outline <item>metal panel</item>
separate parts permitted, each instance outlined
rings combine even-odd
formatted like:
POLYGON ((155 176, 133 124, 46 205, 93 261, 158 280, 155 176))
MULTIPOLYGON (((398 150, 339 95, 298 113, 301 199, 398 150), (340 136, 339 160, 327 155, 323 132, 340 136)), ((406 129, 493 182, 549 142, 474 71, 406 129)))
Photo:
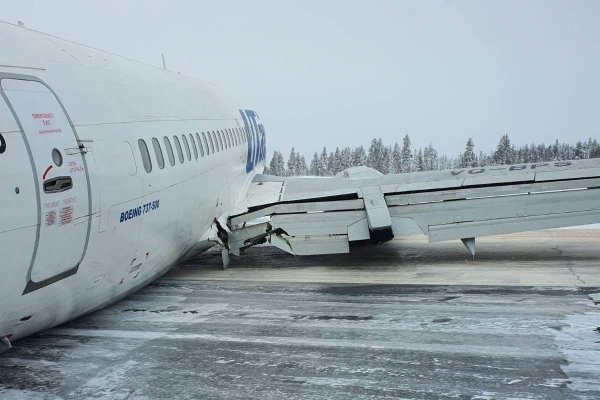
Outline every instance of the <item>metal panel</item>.
POLYGON ((235 226, 259 218, 270 215, 281 214, 304 213, 313 212, 328 211, 357 210, 364 209, 364 204, 362 199, 358 199, 354 200, 342 200, 325 202, 287 203, 279 204, 267 207, 263 209, 248 213, 233 217, 230 220, 230 225, 235 226))
POLYGON ((564 190, 583 188, 600 187, 600 179, 595 178, 589 179, 580 179, 567 181, 549 182, 545 182, 526 184, 477 188, 419 193, 391 195, 386 196, 386 201, 388 206, 392 206, 444 201, 449 200, 476 198, 511 195, 524 194, 535 192, 540 192, 564 190))
POLYGON ((276 203, 281 200, 285 185, 285 182, 262 182, 258 183, 251 184, 247 197, 247 207, 252 207, 264 204, 271 204, 276 203))
POLYGON ((392 229, 395 237, 403 236, 407 236, 421 234, 426 234, 428 230, 424 230, 420 228, 413 218, 392 217, 392 229))
POLYGON ((349 245, 347 235, 333 236, 317 236, 296 238, 292 237, 280 237, 273 234, 271 241, 272 245, 292 254, 297 255, 335 254, 348 253, 349 251, 349 245))
POLYGON ((531 172, 524 172, 517 174, 494 175, 490 176, 468 175, 469 176, 465 178, 462 186, 487 185, 502 183, 523 182, 534 181, 535 177, 535 173, 531 172))
POLYGON ((382 191, 387 194, 396 193, 401 193, 421 191, 429 190, 444 189, 459 188, 462 186, 464 179, 454 178, 456 179, 451 179, 432 181, 422 180, 424 181, 410 182, 399 184, 390 184, 382 185, 382 191))
POLYGON ((367 213, 368 223, 371 230, 385 229, 391 226, 391 220, 388 208, 383 195, 379 186, 375 186, 371 187, 360 187, 360 194, 364 201, 364 205, 367 213))
POLYGON ((289 236, 294 236, 347 234, 347 228, 352 224, 366 217, 366 211, 345 211, 343 212, 331 212, 304 214, 276 215, 272 217, 272 224, 274 228, 282 228, 289 236))
POLYGON ((572 169, 559 171, 541 172, 537 172, 535 175, 535 179, 537 182, 553 180, 564 179, 576 179, 596 177, 600 177, 600 168, 582 168, 578 169, 572 169))
MULTIPOLYGON (((448 231, 463 226, 459 223, 473 222, 491 225, 489 229, 476 232, 462 232, 451 236, 455 238, 473 237, 491 233, 484 232, 495 232, 493 226, 500 220, 519 219, 526 220, 530 217, 537 216, 549 219, 559 218, 560 224, 550 223, 551 227, 576 225, 582 223, 592 223, 577 219, 577 223, 567 223, 566 219, 574 213, 600 209, 600 189, 583 189, 585 190, 553 192, 463 200, 392 207, 390 209, 392 217, 411 217, 426 232, 431 230, 433 226, 445 225, 444 230, 448 231)), ((534 226, 536 225, 526 226, 526 230, 546 229, 546 225, 534 226)))
POLYGON ((460 239, 466 237, 476 237, 490 235, 506 234, 526 231, 583 225, 594 223, 600 223, 600 210, 591 210, 564 214, 557 214, 498 220, 490 220, 460 223, 434 226, 430 226, 429 237, 429 242, 435 242, 456 239, 460 239))
POLYGON ((348 240, 351 241, 367 240, 370 239, 370 234, 369 229, 368 222, 366 218, 354 223, 348 227, 348 240))

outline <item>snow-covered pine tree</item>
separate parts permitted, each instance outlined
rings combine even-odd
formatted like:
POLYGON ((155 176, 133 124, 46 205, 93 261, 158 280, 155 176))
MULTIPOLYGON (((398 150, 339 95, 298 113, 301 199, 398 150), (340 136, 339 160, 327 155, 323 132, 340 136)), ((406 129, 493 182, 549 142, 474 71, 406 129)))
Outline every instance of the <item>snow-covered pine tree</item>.
POLYGON ((594 138, 589 147, 589 158, 600 158, 600 147, 597 142, 594 138))
POLYGON ((413 157, 411 149, 411 142, 408 134, 404 136, 401 154, 401 172, 405 173, 407 172, 411 172, 412 169, 413 157))
POLYGON ((551 146, 552 157, 552 161, 559 161, 559 144, 558 139, 556 139, 554 145, 551 146))
POLYGON ((334 175, 335 163, 335 158, 333 150, 331 153, 329 153, 327 160, 327 175, 329 176, 334 175))
POLYGON ((440 170, 444 170, 451 169, 452 167, 452 161, 445 155, 443 155, 439 157, 438 168, 440 170))
POLYGON ((274 153, 269 165, 269 173, 273 175, 280 176, 284 176, 285 174, 285 166, 282 153, 276 150, 274 153))
POLYGON ((381 173, 385 174, 389 174, 391 171, 391 161, 392 151, 391 147, 387 146, 384 146, 380 138, 380 140, 382 151, 382 155, 380 164, 378 169, 381 173))
POLYGON ((379 170, 381 162, 382 154, 382 142, 374 138, 371 142, 368 153, 367 166, 374 169, 379 170))
POLYGON ((306 164, 305 157, 302 155, 298 157, 297 156, 296 173, 297 175, 302 176, 308 175, 308 169, 306 164))
POLYGON ((400 145, 396 142, 393 147, 391 159, 392 166, 391 169, 393 173, 400 173, 401 171, 401 165, 402 165, 401 161, 402 159, 401 154, 402 154, 400 145))
POLYGON ((581 141, 577 141, 574 151, 574 159, 584 159, 583 144, 581 141))
POLYGON ((460 158, 460 167, 465 168, 470 168, 476 166, 476 159, 474 151, 474 144, 472 138, 468 138, 465 146, 465 150, 460 158))
POLYGON ((565 143, 561 143, 559 146, 559 159, 562 160, 570 160, 574 158, 573 149, 569 144, 565 143))
POLYGON ((342 163, 341 154, 339 147, 336 147, 335 152, 332 153, 332 168, 331 166, 332 175, 334 175, 342 171, 343 169, 342 163))
POLYGON ((350 148, 351 147, 346 147, 342 149, 340 153, 341 157, 340 163, 342 168, 342 170, 344 170, 351 167, 352 165, 352 152, 350 148))
POLYGON ((413 154, 411 168, 411 172, 415 172, 418 171, 417 168, 417 162, 418 150, 416 147, 413 151, 413 154))
POLYGON ((317 153, 318 152, 315 152, 311 161, 309 172, 310 172, 310 175, 314 176, 318 176, 319 174, 319 157, 317 153))
POLYGON ((439 167, 439 163, 438 154, 437 150, 432 147, 434 146, 430 142, 423 153, 423 160, 428 171, 436 171, 439 167))
POLYGON ((550 156, 549 158, 548 152, 546 146, 542 143, 538 145, 536 150, 538 162, 550 161, 549 160, 550 156))
POLYGON ((433 147, 431 143, 425 149, 423 153, 424 171, 438 170, 438 155, 437 151, 433 147))
POLYGON ((586 159, 590 158, 589 156, 590 154, 591 138, 586 141, 583 141, 583 158, 586 159))
POLYGON ((415 169, 420 172, 424 171, 424 163, 423 152, 421 148, 420 147, 417 153, 415 164, 415 169))
POLYGON ((501 136, 498 144, 493 156, 493 160, 494 164, 498 165, 502 165, 511 164, 514 162, 514 149, 507 134, 501 136))
POLYGON ((319 176, 326 176, 330 175, 328 169, 328 153, 326 147, 323 147, 319 160, 319 176))
POLYGON ((355 148, 353 152, 352 153, 352 157, 351 166, 366 166, 367 164, 367 155, 363 146, 358 146, 360 147, 355 148))
POLYGON ((292 176, 297 174, 296 168, 297 160, 296 152, 294 147, 292 147, 290 153, 287 163, 287 168, 286 175, 288 176, 292 176))

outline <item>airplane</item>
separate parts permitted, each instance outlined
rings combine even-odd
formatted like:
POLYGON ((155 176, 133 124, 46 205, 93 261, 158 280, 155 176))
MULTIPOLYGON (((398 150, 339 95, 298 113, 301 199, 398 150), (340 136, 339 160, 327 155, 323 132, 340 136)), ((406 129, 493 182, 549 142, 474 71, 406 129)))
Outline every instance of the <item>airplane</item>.
POLYGON ((280 177, 264 175, 267 133, 256 111, 235 103, 221 88, 180 74, 7 23, 0 23, 0 185, 0 346, 8 350, 16 339, 44 330, 109 305, 142 288, 191 255, 218 246, 226 268, 231 255, 238 256, 247 248, 266 243, 295 255, 347 253, 353 244, 378 244, 404 235, 425 234, 431 242, 460 239, 474 257, 476 237, 600 222, 600 160, 583 160, 387 175, 366 167, 352 167, 333 177, 280 177))

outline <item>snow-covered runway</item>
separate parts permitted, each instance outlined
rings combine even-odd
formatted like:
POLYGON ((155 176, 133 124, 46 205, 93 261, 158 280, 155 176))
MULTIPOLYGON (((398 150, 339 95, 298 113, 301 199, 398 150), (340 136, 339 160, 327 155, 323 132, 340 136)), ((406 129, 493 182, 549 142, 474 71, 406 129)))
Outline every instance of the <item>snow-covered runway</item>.
POLYGON ((600 233, 581 231, 556 231, 486 239, 479 243, 479 256, 472 262, 459 243, 427 245, 417 238, 398 240, 376 248, 359 248, 348 256, 295 258, 268 248, 255 248, 226 271, 218 270, 219 258, 217 253, 204 254, 170 272, 159 281, 111 307, 15 343, 15 349, 0 355, 0 399, 158 398, 221 399, 390 399, 600 399, 600 277, 600 233))

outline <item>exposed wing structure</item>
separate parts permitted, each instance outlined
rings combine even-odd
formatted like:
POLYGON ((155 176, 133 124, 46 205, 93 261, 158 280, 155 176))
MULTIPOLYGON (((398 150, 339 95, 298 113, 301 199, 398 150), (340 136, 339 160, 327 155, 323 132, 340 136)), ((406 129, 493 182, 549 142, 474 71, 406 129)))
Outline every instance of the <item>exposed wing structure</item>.
POLYGON ((386 175, 365 167, 350 168, 334 177, 279 177, 263 175, 257 176, 247 196, 247 212, 230 217, 229 224, 232 232, 228 240, 229 253, 239 255, 240 250, 265 241, 290 253, 300 255, 343 253, 348 252, 351 243, 363 241, 380 242, 399 236, 417 234, 427 235, 430 242, 460 239, 474 256, 475 248, 474 237, 596 223, 600 222, 600 159, 546 163, 386 175))

